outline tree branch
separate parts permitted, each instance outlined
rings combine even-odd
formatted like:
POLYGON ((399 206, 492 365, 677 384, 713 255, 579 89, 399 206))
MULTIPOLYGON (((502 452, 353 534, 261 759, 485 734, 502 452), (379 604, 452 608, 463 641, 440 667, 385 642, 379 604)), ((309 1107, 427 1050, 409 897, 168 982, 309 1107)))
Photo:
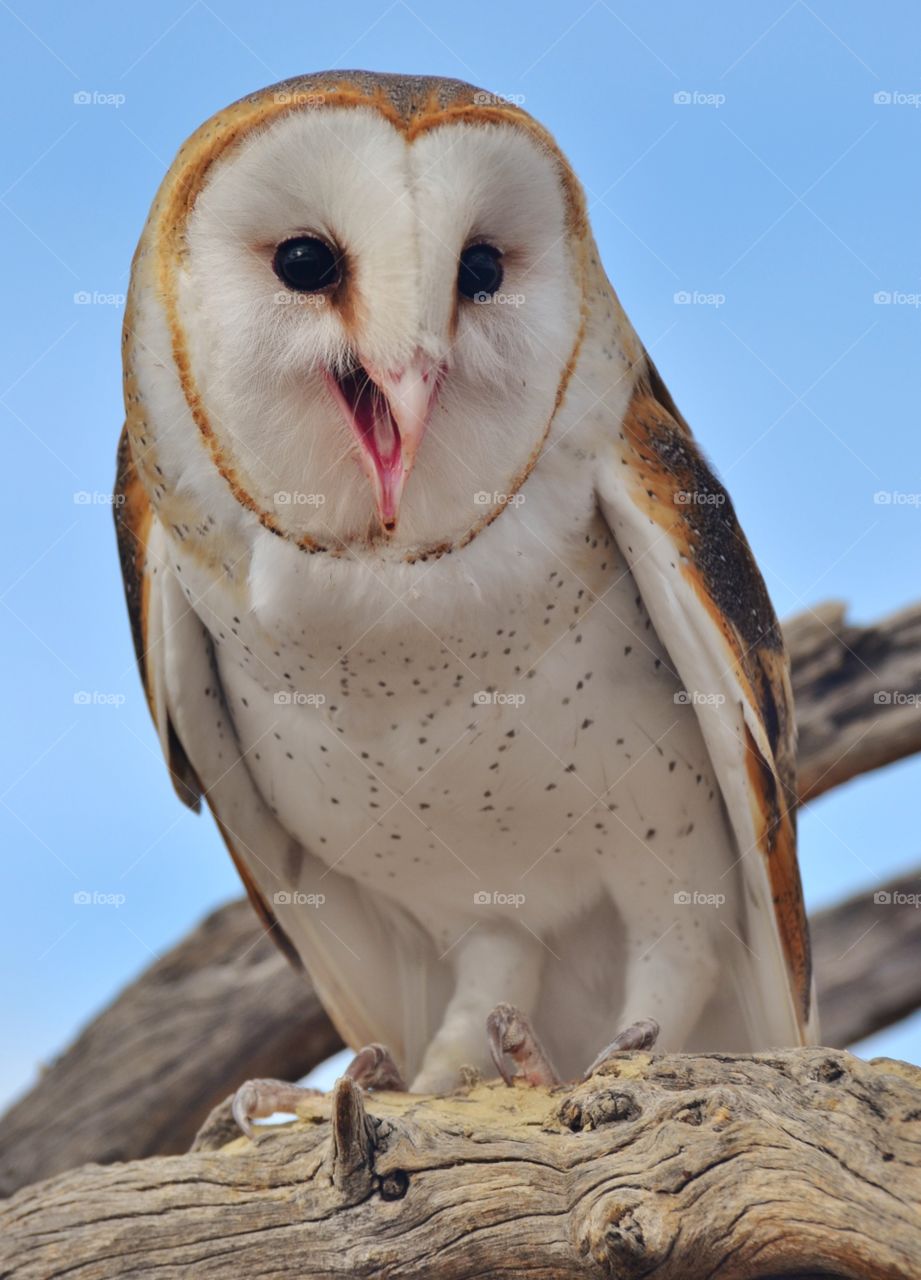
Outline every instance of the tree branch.
POLYGON ((921 865, 909 873, 813 915, 810 922, 817 979, 823 1043, 843 1047, 903 1019, 921 1005, 921 865))
POLYGON ((921 751, 921 605, 915 604, 866 627, 847 623, 843 603, 828 602, 791 618, 783 627, 791 658, 795 707, 799 734, 798 785, 800 800, 807 801, 854 777, 921 751))
POLYGON ((557 1280, 716 1277, 727 1280, 808 1273, 854 1280, 914 1280, 921 1271, 921 1070, 883 1059, 871 1064, 829 1050, 802 1050, 754 1057, 628 1055, 584 1084, 549 1093, 485 1084, 442 1100, 395 1094, 366 1095, 344 1079, 331 1095, 308 1100, 299 1123, 212 1151, 110 1167, 88 1166, 22 1191, 0 1207, 0 1273, 9 1280, 44 1280, 63 1274, 105 1280, 132 1275, 320 1280, 387 1276, 389 1280, 482 1280, 486 1276, 557 1280))
POLYGON ((35 1087, 0 1120, 0 1195, 87 1161, 107 1162, 186 1150, 206 1114, 234 1087, 249 1078, 286 1072, 294 1080, 342 1046, 305 975, 294 971, 261 928, 247 900, 236 901, 218 910, 128 986, 42 1075, 35 1087))

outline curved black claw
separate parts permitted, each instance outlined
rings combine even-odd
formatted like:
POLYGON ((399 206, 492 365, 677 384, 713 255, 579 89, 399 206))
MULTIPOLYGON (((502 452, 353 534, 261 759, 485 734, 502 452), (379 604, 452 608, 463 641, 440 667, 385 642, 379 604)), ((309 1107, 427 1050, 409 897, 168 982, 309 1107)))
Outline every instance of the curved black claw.
POLYGON ((515 1079, 522 1079, 532 1085, 554 1086, 561 1082, 528 1019, 519 1009, 509 1003, 502 1003, 494 1008, 487 1018, 487 1035, 491 1056, 498 1072, 507 1085, 511 1085, 515 1079), (510 1070, 507 1063, 507 1057, 515 1063, 517 1070, 510 1070))
POLYGON ((602 1050, 586 1071, 581 1079, 586 1080, 597 1071, 609 1060, 626 1051, 646 1050, 653 1047, 660 1032, 659 1024, 653 1018, 635 1022, 624 1028, 606 1048, 602 1050))
POLYGON ((381 1044, 374 1043, 359 1050, 346 1070, 344 1075, 365 1089, 396 1091, 405 1092, 407 1087, 397 1066, 389 1050, 381 1044))

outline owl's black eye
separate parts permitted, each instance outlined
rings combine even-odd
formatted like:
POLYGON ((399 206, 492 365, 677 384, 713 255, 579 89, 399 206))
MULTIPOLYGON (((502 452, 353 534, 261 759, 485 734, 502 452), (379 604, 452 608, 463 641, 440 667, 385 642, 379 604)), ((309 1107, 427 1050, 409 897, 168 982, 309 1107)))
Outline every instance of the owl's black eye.
POLYGON ((297 237, 284 242, 278 246, 273 259, 273 268, 279 279, 291 289, 304 292, 316 292, 337 284, 341 275, 338 257, 324 241, 313 237, 297 237))
POLYGON ((468 247, 461 253, 458 277, 458 289, 462 295, 475 300, 484 300, 494 294, 500 287, 503 277, 500 251, 491 245, 480 243, 468 247))

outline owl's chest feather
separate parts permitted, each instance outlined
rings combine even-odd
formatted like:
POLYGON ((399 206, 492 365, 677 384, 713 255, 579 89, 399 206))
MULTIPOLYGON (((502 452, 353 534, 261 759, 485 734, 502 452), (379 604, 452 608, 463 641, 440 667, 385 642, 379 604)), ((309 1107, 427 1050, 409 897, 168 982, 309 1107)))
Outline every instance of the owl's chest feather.
POLYGON ((602 860, 625 838, 673 840, 712 799, 708 763, 692 710, 674 699, 679 686, 620 554, 602 520, 594 518, 579 538, 555 550, 541 549, 497 592, 448 593, 435 565, 410 592, 394 596, 375 616, 331 608, 330 592, 305 602, 317 621, 300 629, 303 601, 292 598, 284 634, 266 640, 253 625, 232 621, 216 635, 218 661, 228 706, 251 773, 283 825, 325 863, 375 889, 393 894, 427 917, 451 917, 485 885, 510 910, 527 885, 532 918, 551 920, 563 898, 570 912, 595 895, 602 860), (445 603, 440 615, 428 607, 439 595, 445 603))

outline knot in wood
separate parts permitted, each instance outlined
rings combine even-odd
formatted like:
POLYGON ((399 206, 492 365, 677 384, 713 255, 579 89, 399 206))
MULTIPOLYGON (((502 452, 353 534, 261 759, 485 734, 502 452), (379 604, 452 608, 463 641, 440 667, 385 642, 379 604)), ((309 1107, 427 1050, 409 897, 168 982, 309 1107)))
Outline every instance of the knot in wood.
POLYGON ((602 1125, 618 1122, 636 1120, 642 1113, 642 1109, 630 1093, 609 1089, 581 1096, 568 1098, 561 1106, 559 1116, 561 1123, 574 1132, 598 1128, 602 1125))

